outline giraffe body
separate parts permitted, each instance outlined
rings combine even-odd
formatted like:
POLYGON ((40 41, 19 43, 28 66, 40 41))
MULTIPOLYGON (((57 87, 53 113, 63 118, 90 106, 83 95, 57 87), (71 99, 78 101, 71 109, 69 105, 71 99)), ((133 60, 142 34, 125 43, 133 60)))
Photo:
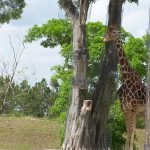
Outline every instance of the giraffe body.
POLYGON ((126 106, 128 111, 132 111, 135 110, 137 112, 143 112, 145 103, 146 103, 146 97, 145 99, 146 93, 146 88, 144 84, 138 81, 133 82, 133 81, 128 80, 122 84, 118 91, 118 93, 117 93, 122 103, 126 106))
POLYGON ((135 132, 136 124, 136 116, 140 111, 140 113, 144 111, 144 109, 146 102, 146 87, 142 82, 138 75, 129 63, 127 58, 124 52, 120 38, 119 32, 117 31, 116 27, 112 26, 110 26, 104 40, 105 42, 113 40, 115 44, 117 51, 120 67, 123 83, 119 89, 117 93, 121 103, 121 108, 123 112, 125 119, 127 132, 126 149, 127 150, 133 150, 134 132, 135 132))

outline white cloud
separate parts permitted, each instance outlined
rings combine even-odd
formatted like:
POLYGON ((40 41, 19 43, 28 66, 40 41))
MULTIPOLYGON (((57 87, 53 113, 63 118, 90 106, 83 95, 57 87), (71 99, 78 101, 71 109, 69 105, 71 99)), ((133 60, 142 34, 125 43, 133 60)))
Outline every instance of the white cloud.
MULTIPOLYGON (((21 62, 21 67, 24 66, 28 66, 26 67, 30 68, 28 74, 30 77, 31 72, 34 73, 35 71, 36 75, 36 80, 38 81, 42 79, 42 78, 46 78, 48 82, 50 79, 51 74, 52 76, 52 71, 50 69, 52 66, 63 63, 63 60, 59 54, 59 48, 51 49, 47 48, 47 49, 41 47, 38 42, 35 42, 30 45, 28 45, 25 53, 23 54, 21 62), (30 69, 34 69, 32 72, 30 69)), ((32 83, 37 82, 32 80, 32 83)))
POLYGON ((107 18, 107 10, 109 1, 107 0, 100 0, 98 1, 92 5, 92 9, 91 14, 90 21, 100 21, 104 23, 105 24, 106 24, 107 18))
MULTIPOLYGON (((53 49, 48 48, 44 48, 41 46, 40 45, 39 41, 29 44, 25 44, 25 50, 22 55, 18 70, 23 70, 20 68, 22 68, 26 67, 30 69, 24 71, 28 72, 27 73, 27 76, 31 76, 32 73, 36 72, 36 78, 32 79, 31 79, 30 83, 32 83, 32 84, 42 79, 42 78, 46 78, 49 82, 49 79, 52 74, 50 68, 55 65, 63 63, 63 60, 59 54, 59 47, 57 47, 53 49), (34 68, 34 72, 33 70, 32 68, 34 68)), ((6 31, 2 31, 2 33, 0 29, 0 41, 1 44, 0 49, 1 55, 1 59, 7 61, 9 60, 9 63, 13 63, 13 60, 12 49, 9 42, 9 38, 8 35, 11 37, 14 48, 17 49, 18 46, 20 41, 19 40, 16 35, 17 35, 23 36, 23 33, 20 35, 19 32, 15 31, 15 28, 13 28, 9 27, 11 25, 8 25, 8 27, 6 31), (5 34, 7 33, 8 31, 8 34, 5 34)), ((21 46, 20 49, 21 51, 21 46)))
POLYGON ((10 21, 11 25, 20 26, 33 26, 34 24, 38 24, 38 25, 43 23, 49 19, 56 18, 58 18, 59 12, 59 7, 56 0, 25 0, 27 4, 24 10, 23 9, 23 14, 21 19, 17 20, 10 21))
POLYGON ((126 30, 130 32, 134 35, 139 37, 143 36, 146 32, 147 27, 148 28, 149 19, 148 15, 149 17, 149 0, 142 0, 144 1, 140 1, 139 5, 128 3, 127 2, 124 8, 123 19, 123 28, 124 26, 126 30))

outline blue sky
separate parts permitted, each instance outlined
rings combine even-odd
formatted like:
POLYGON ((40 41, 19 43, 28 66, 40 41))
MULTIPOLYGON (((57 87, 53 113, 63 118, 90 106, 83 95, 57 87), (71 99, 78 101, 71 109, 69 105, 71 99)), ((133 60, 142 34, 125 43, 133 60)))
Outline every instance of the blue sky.
MULTIPOLYGON (((22 39, 27 32, 29 28, 36 24, 40 25, 45 22, 49 19, 56 18, 63 18, 63 14, 62 10, 60 10, 56 0, 26 0, 27 5, 22 15, 22 18, 18 20, 12 20, 9 24, 5 24, 0 27, 0 52, 1 54, 0 61, 6 61, 12 64, 12 50, 9 44, 9 36, 11 37, 14 45, 17 49, 18 41, 19 43, 18 37, 22 39)), ((52 73, 50 69, 54 65, 63 63, 63 59, 59 56, 59 47, 52 49, 48 48, 44 48, 40 46, 40 41, 37 41, 30 44, 25 45, 26 48, 21 58, 20 64, 18 70, 22 70, 24 67, 23 73, 24 71, 24 76, 20 78, 17 75, 16 80, 18 81, 24 78, 28 79, 31 84, 33 84, 38 81, 39 81, 43 78, 46 78, 48 82, 52 73)), ((139 5, 126 3, 124 6, 122 26, 128 31, 132 33, 135 37, 140 37, 145 34, 145 32, 148 27, 148 18, 149 0, 140 0, 139 5)), ((106 24, 107 13, 107 9, 109 0, 99 0, 94 4, 92 5, 92 9, 90 17, 89 16, 88 21, 100 21, 106 24)))

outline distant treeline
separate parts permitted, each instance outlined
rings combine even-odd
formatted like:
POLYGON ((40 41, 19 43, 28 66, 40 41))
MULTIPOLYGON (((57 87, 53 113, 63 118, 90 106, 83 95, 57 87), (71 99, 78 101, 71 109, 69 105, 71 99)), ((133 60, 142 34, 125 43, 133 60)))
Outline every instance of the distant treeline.
POLYGON ((56 94, 55 90, 51 89, 50 88, 48 85, 46 80, 44 79, 43 79, 39 82, 37 82, 34 86, 30 86, 27 80, 23 80, 20 84, 12 83, 9 81, 12 80, 8 77, 2 77, 1 75, 0 80, 0 102, 1 114, 6 114, 25 115, 29 115, 39 117, 47 116, 48 114, 48 109, 53 105, 56 94))

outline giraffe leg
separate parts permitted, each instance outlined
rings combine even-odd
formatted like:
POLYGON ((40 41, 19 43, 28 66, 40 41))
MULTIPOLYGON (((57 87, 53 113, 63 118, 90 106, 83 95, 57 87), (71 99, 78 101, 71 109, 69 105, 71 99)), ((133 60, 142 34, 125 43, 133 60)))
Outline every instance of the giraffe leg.
POLYGON ((124 150, 133 150, 133 146, 134 136, 135 129, 136 119, 136 113, 131 111, 128 111, 124 112, 124 114, 126 123, 127 135, 126 145, 126 149, 124 150))

